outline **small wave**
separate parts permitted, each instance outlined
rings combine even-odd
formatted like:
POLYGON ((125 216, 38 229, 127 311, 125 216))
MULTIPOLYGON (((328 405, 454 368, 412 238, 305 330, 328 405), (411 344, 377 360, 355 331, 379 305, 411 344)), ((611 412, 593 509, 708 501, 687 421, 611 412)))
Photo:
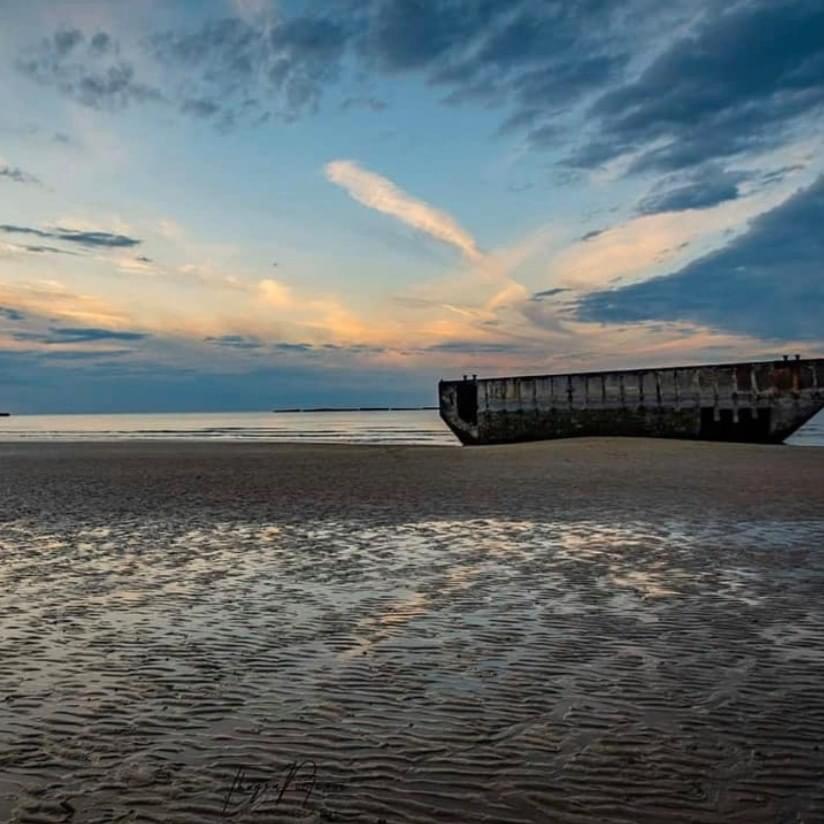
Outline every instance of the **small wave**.
MULTIPOLYGON (((274 415, 270 413, 240 413, 18 416, 0 420, 0 441, 58 441, 109 442, 143 440, 221 441, 225 442, 332 443, 395 445, 458 445, 458 441, 441 421, 436 411, 428 410, 383 411, 379 416, 368 412, 349 412, 337 416, 310 412, 291 415, 274 415)), ((810 422, 786 441, 789 446, 824 446, 824 413, 810 422)))
POLYGON ((378 424, 371 413, 356 412, 334 417, 317 413, 305 413, 288 417, 275 417, 270 413, 240 413, 113 415, 18 416, 9 421, 10 426, 0 426, 0 439, 7 441, 101 441, 105 442, 151 440, 335 443, 397 445, 457 445, 457 441, 435 412, 428 410, 384 412, 378 424))

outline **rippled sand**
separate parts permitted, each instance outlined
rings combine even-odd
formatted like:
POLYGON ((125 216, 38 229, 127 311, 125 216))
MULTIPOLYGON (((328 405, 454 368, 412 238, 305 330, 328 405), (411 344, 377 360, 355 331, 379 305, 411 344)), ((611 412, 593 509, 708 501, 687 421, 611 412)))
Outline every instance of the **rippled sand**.
POLYGON ((0 821, 23 822, 545 822, 824 822, 824 451, 813 449, 603 440, 482 449, 208 445, 0 445, 0 821))

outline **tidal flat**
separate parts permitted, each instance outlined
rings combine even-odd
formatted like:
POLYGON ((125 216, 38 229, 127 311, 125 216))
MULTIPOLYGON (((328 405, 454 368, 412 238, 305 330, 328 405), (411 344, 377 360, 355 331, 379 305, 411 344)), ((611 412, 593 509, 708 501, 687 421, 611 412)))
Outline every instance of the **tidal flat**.
POLYGON ((488 448, 207 443, 0 443, 0 820, 12 822, 540 822, 824 822, 824 449, 620 439, 587 439, 488 448))

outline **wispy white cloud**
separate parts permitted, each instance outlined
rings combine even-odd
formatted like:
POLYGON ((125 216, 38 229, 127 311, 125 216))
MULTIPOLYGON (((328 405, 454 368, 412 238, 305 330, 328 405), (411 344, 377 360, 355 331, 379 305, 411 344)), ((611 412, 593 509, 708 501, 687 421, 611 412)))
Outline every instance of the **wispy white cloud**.
POLYGON ((325 168, 327 179, 346 190, 351 197, 363 205, 388 215, 432 237, 457 249, 469 260, 475 262, 481 260, 482 255, 473 236, 450 215, 400 189, 389 179, 363 168, 353 161, 337 160, 327 164, 325 168))

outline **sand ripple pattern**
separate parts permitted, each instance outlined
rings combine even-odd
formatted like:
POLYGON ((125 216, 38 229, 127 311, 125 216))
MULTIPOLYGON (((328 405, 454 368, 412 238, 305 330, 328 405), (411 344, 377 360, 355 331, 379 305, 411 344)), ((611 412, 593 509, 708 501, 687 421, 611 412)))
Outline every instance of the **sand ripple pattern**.
POLYGON ((290 522, 211 521, 203 515, 176 519, 126 518, 109 529, 71 521, 47 528, 30 518, 0 524, 0 820, 15 822, 542 822, 824 822, 824 520, 759 522, 749 526, 693 521, 605 523, 520 520, 422 520, 390 526, 326 518, 308 526, 290 522))

